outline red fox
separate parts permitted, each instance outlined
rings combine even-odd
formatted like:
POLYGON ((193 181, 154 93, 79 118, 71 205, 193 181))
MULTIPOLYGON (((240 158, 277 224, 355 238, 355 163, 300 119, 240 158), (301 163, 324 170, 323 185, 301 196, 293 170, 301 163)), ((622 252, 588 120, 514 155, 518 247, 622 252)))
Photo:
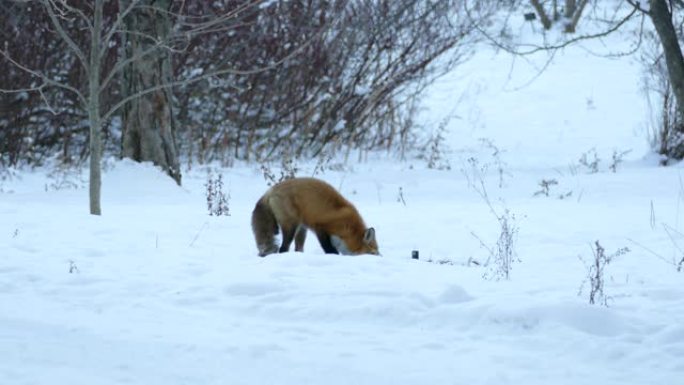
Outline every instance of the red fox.
POLYGON ((375 236, 375 231, 372 227, 367 228, 355 207, 330 185, 320 180, 312 178, 294 178, 279 183, 269 189, 257 202, 252 214, 252 227, 260 257, 277 252, 287 252, 294 238, 296 251, 303 251, 307 229, 311 229, 316 235, 325 253, 354 255, 363 254, 379 255, 378 247, 375 236), (279 227, 282 232, 282 243, 279 249, 275 242, 275 236, 279 231, 279 227))

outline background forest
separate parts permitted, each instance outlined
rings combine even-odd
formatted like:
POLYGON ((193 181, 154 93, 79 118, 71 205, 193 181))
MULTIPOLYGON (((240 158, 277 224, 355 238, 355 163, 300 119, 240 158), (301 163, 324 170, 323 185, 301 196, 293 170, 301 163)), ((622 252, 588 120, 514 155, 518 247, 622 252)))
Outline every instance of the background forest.
POLYGON ((292 156, 315 156, 325 149, 404 149, 416 143, 411 118, 416 96, 436 76, 454 67, 472 47, 468 44, 474 23, 459 10, 458 1, 363 1, 351 0, 265 1, 245 0, 212 2, 200 1, 15 2, 2 1, 0 38, 4 43, 4 60, 0 61, 0 88, 26 91, 0 94, 1 165, 38 164, 53 157, 64 163, 83 161, 89 154, 88 82, 95 65, 99 66, 99 108, 103 112, 102 141, 106 153, 125 155, 137 160, 153 160, 180 180, 177 169, 179 156, 191 162, 268 159, 286 152, 292 156), (102 51, 94 64, 86 57, 94 34, 93 20, 97 11, 102 11, 99 39, 102 51), (147 136, 159 137, 148 141, 164 147, 162 155, 135 150, 147 136), (139 107, 122 107, 121 100, 157 86, 163 87, 128 100, 139 107), (145 133, 153 130, 173 132, 171 136, 145 133), (145 119, 143 126, 136 129, 132 121, 145 119))

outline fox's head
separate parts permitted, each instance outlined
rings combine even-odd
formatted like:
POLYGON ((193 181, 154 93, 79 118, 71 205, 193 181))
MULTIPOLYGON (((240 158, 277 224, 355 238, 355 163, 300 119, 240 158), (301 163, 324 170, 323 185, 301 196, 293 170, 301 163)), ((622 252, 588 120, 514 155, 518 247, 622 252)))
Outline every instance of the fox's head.
MULTIPOLYGON (((363 237, 360 243, 360 247, 354 247, 354 251, 350 249, 345 241, 336 235, 332 235, 330 238, 332 244, 339 253, 345 255, 358 255, 365 254, 380 255, 375 235, 375 231, 372 227, 365 230, 363 234, 363 237)), ((358 239, 349 239, 353 245, 359 245, 358 239)))
POLYGON ((375 231, 372 226, 365 231, 363 239, 363 246, 362 253, 365 254, 380 255, 379 250, 375 235, 375 231))

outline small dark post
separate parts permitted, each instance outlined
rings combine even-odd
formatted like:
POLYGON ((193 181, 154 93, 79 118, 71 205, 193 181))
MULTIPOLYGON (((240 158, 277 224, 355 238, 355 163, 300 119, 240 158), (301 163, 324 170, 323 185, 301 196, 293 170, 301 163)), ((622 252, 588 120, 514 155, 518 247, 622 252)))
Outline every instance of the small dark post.
POLYGON ((412 259, 418 260, 419 258, 419 251, 417 250, 413 250, 412 253, 412 259))

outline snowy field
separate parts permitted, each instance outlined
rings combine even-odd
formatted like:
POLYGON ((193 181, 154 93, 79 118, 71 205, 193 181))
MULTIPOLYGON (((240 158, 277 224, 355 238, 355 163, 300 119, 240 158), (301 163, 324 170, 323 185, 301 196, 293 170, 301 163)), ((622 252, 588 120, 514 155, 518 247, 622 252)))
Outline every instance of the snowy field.
MULTIPOLYGON (((100 385, 113 384, 167 385, 194 384, 576 384, 681 384, 684 378, 684 274, 673 265, 681 259, 684 186, 680 165, 662 168, 647 147, 645 99, 639 88, 640 68, 631 57, 614 60, 593 56, 579 46, 562 51, 544 73, 527 86, 535 72, 533 66, 487 49, 430 88, 419 120, 430 131, 447 121, 441 170, 428 169, 424 159, 397 160, 376 153, 366 161, 316 175, 336 187, 357 206, 368 225, 375 226, 382 257, 325 255, 312 235, 303 252, 258 258, 250 227, 251 210, 267 186, 257 164, 213 170, 224 175, 231 216, 209 217, 205 200, 206 166, 185 170, 182 188, 150 166, 124 161, 111 162, 103 180, 103 217, 88 216, 87 188, 55 188, 58 180, 42 171, 18 171, 0 186, 0 384, 100 385), (493 265, 483 266, 490 254, 480 243, 493 247, 502 228, 468 178, 480 185, 469 159, 488 169, 480 174, 495 211, 515 215, 517 259, 508 280, 483 279, 493 274, 493 265), (596 239, 611 253, 626 246, 631 250, 608 265, 604 274, 608 307, 588 304, 587 270, 596 239), (582 155, 601 158, 596 172, 578 162, 582 155), (541 180, 557 180, 546 195, 536 195, 541 180), (630 150, 613 173, 611 155, 630 150), (420 250, 420 260, 411 260, 411 250, 420 250)), ((313 175, 314 162, 298 164, 302 176, 313 175)), ((86 172, 68 179, 85 187, 86 172)))

